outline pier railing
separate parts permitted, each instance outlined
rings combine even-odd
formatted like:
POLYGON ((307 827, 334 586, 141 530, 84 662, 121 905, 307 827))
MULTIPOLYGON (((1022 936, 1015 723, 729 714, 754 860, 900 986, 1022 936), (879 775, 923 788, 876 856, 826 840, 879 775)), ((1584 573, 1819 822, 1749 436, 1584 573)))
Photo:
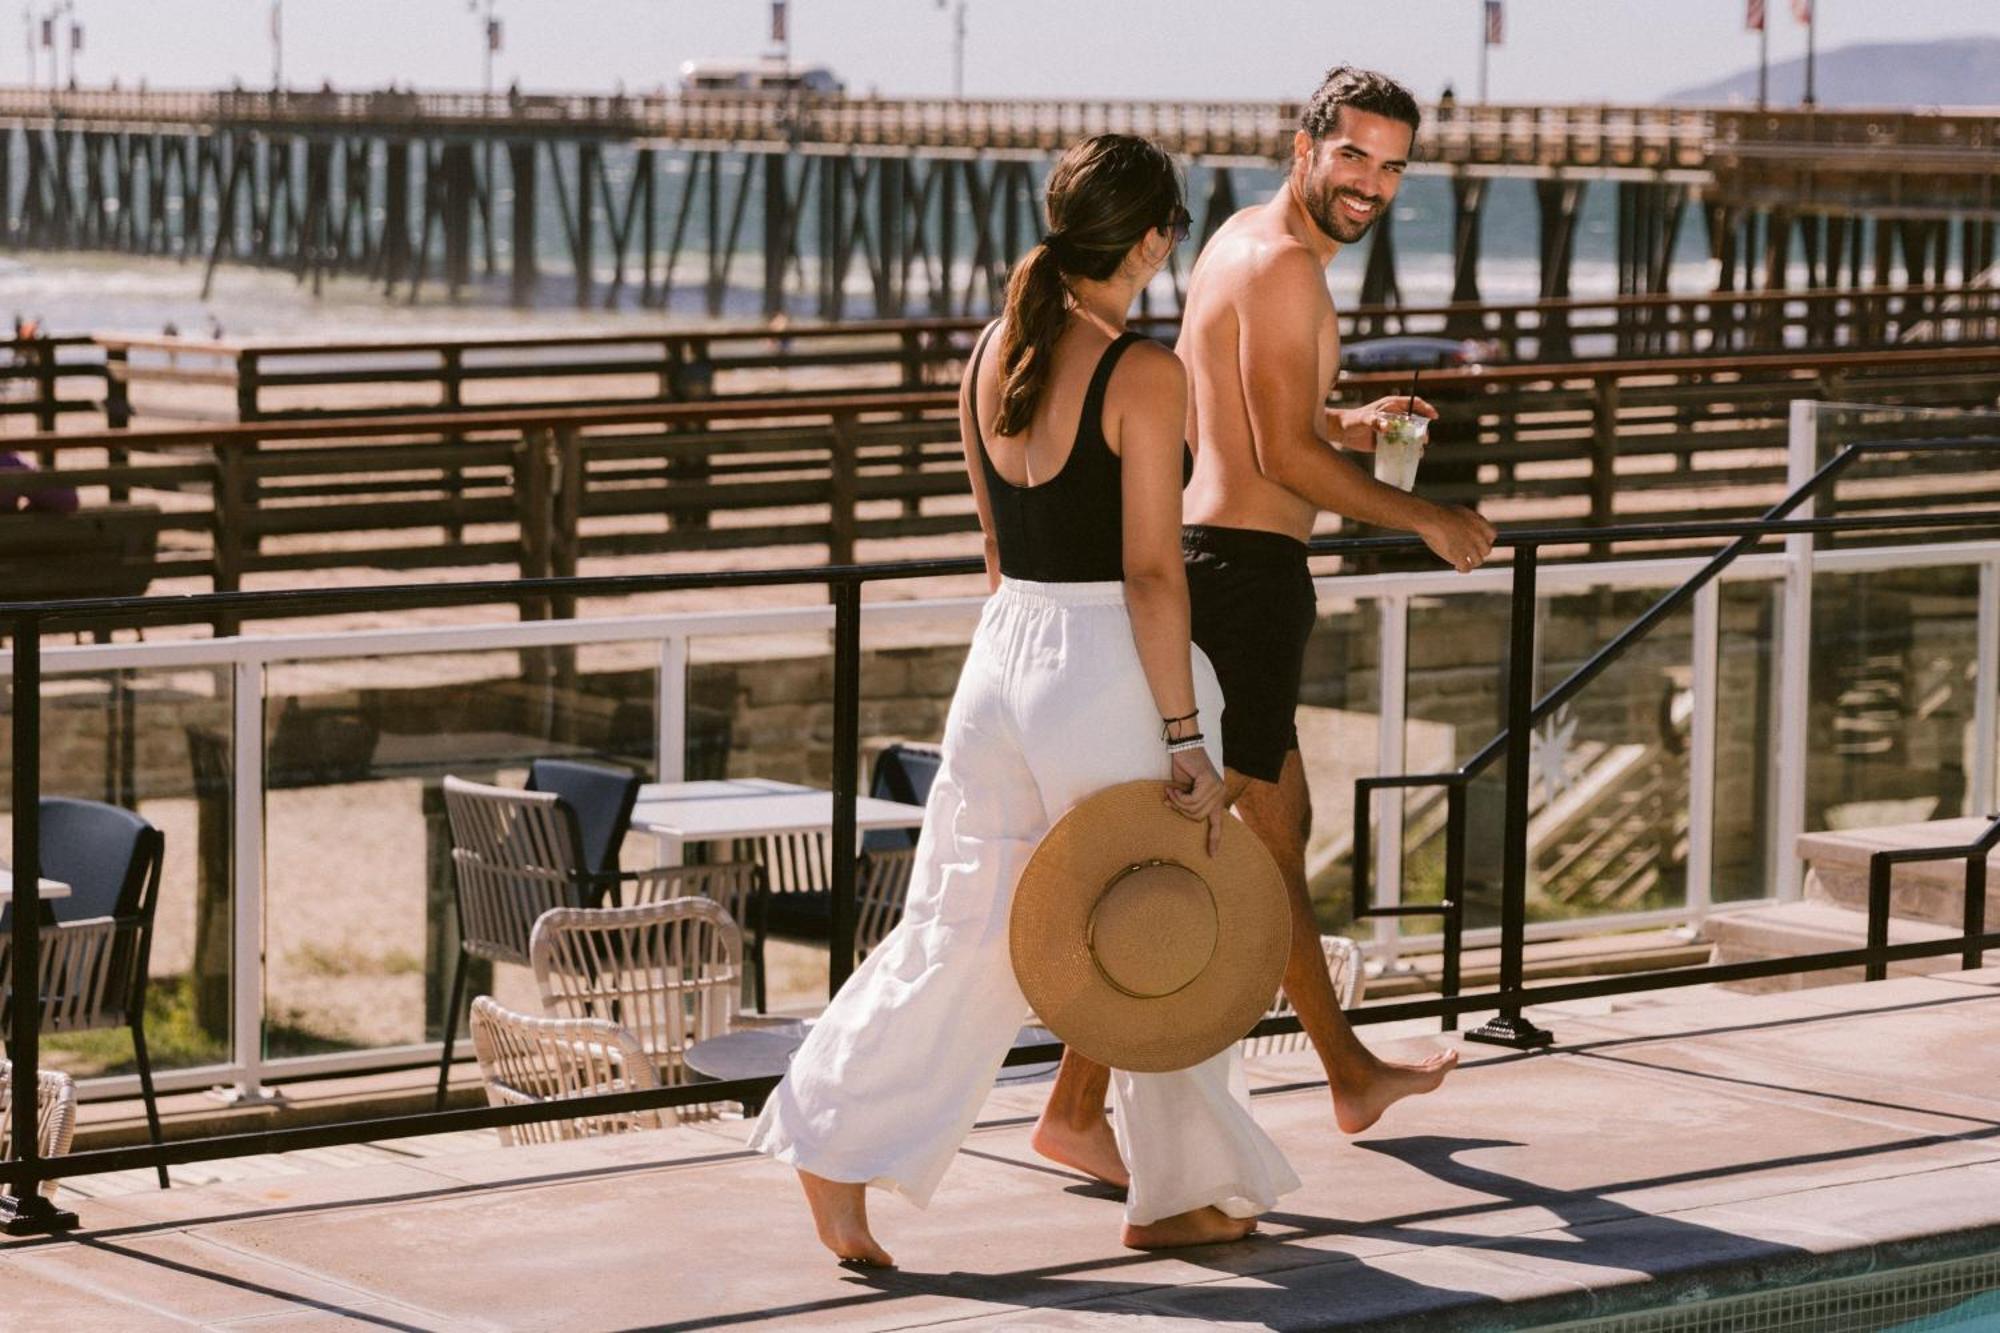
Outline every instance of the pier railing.
MULTIPOLYGON (((982 320, 966 318, 797 324, 781 330, 720 323, 669 330, 507 338, 229 341, 101 336, 108 409, 129 412, 130 392, 172 389, 246 421, 513 407, 591 406, 634 401, 677 402, 909 390, 954 384, 982 320)), ((2000 345, 2000 287, 1925 286, 1882 289, 1648 296, 1511 303, 1354 307, 1339 316, 1349 350, 1374 337, 1416 335, 1461 340, 1464 360, 1485 365, 1554 364, 1593 359, 2000 345)), ((1135 328, 1170 339, 1176 316, 1136 319, 1135 328)))
MULTIPOLYGON (((0 88, 0 120, 93 127, 232 126, 300 132, 361 129, 463 134, 500 139, 548 135, 670 139, 686 142, 1049 151, 1096 132, 1122 132, 1150 136, 1177 154, 1209 159, 1277 160, 1287 156, 1301 107, 1295 102, 1092 99, 932 99, 724 94, 612 95, 359 91, 133 91, 0 88)), ((1457 105, 1429 110, 1418 153, 1429 161, 1465 164, 1701 169, 1711 134, 1711 113, 1704 108, 1645 105, 1457 105)))
MULTIPOLYGON (((125 589, 78 580, 135 573, 132 564, 50 559, 55 542, 70 554, 83 519, 116 526, 118 543, 149 544, 152 577, 206 577, 217 591, 241 588, 250 575, 315 571, 500 566, 532 578, 571 574, 591 557, 787 546, 821 547, 833 563, 851 562, 863 542, 972 532, 953 388, 920 391, 575 408, 505 409, 24 437, 18 444, 54 459, 66 484, 108 488, 113 512, 17 516, 0 534, 0 548, 34 589, 50 596, 125 589)), ((1442 412, 1424 477, 1427 496, 1469 502, 1520 500, 1555 521, 1597 525, 1680 514, 1755 515, 1782 492, 1788 408, 1794 399, 1856 397, 1929 406, 1979 407, 2000 396, 2000 354, 1990 348, 1693 357, 1439 371, 1425 374, 1422 391, 1442 412)), ((1340 384, 1344 401, 1363 402, 1408 388, 1401 372, 1348 375, 1340 384)), ((1914 486, 2000 500, 1944 463, 1914 486)), ((35 489, 48 474, 0 474, 0 496, 35 489)))

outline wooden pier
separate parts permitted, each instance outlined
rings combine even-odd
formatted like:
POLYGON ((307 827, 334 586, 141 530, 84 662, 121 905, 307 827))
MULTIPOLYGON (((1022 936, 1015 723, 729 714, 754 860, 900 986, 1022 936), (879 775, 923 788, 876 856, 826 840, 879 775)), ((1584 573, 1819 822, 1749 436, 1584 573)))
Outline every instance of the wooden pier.
MULTIPOLYGON (((542 228, 560 228, 576 304, 687 305, 721 315, 732 288, 751 288, 764 315, 807 309, 824 318, 972 315, 992 308, 1012 262, 1039 233, 1039 179, 1050 156, 1076 137, 1107 129, 1150 135, 1205 171, 1196 229, 1204 239, 1247 197, 1241 174, 1283 162, 1299 107, 1291 103, 538 96, 395 93, 0 91, 0 245, 18 249, 94 249, 283 268, 316 285, 333 275, 367 278, 407 301, 503 277, 517 305, 538 299, 542 228)), ((1533 177, 1540 232, 1540 296, 1567 298, 1582 200, 1593 187, 1615 190, 1620 293, 1661 293, 1681 232, 1699 220, 1727 292, 1783 288, 1793 254, 1803 257, 1820 287, 1969 280, 1993 264, 1999 151, 1993 115, 1728 111, 1669 107, 1482 106, 1430 110, 1414 167, 1452 181, 1455 302, 1479 301, 1480 223, 1493 179, 1533 177)), ((1393 220, 1383 220, 1369 245, 1363 301, 1394 304, 1398 293, 1393 220)))

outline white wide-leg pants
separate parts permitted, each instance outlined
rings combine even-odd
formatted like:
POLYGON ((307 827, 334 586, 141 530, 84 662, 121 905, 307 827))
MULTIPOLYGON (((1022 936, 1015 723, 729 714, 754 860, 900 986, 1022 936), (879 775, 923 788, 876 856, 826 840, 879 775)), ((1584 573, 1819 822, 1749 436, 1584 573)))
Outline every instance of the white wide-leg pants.
MULTIPOLYGON (((1158 716, 1140 665, 1120 583, 1049 584, 1007 579, 985 607, 947 719, 942 765, 929 797, 903 920, 847 982, 815 1025, 751 1133, 750 1147, 824 1178, 892 1189, 924 1207, 969 1130, 1029 1009, 1012 973, 1007 934, 1013 889, 1025 862, 1051 823, 1081 799, 1116 782, 1168 776, 1158 716)), ((1141 1225, 1210 1204, 1241 1218, 1265 1211, 1300 1181, 1252 1117, 1236 1046, 1198 1066, 1166 1074, 1113 1071, 1114 1131, 1132 1178, 1126 1220, 1141 1225)), ((1195 652, 1195 683, 1207 744, 1220 767, 1221 694, 1207 659, 1195 652)))

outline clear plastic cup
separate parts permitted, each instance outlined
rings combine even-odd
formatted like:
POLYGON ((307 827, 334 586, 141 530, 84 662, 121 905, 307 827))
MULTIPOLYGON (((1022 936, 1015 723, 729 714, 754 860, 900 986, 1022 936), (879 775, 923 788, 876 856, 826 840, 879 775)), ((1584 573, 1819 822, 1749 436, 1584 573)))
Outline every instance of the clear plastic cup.
POLYGON ((1430 418, 1421 415, 1402 412, 1385 412, 1380 414, 1375 436, 1374 473, 1376 480, 1405 491, 1412 491, 1427 443, 1430 418))

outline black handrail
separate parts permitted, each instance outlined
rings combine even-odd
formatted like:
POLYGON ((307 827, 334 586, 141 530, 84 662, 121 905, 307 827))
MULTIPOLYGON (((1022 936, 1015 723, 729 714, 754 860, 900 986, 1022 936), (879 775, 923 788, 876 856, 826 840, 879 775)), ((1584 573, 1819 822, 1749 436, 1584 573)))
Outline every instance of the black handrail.
MULTIPOLYGON (((85 616, 121 624, 212 622, 220 612, 269 607, 296 614, 517 602, 525 595, 598 596, 693 589, 819 584, 833 591, 835 661, 834 846, 853 852, 858 779, 859 626, 862 588, 870 582, 976 572, 984 567, 975 559, 780 570, 505 580, 462 585, 211 593, 171 597, 75 599, 0 603, 0 620, 13 623, 14 801, 13 856, 18 885, 11 940, 17 975, 34 975, 39 937, 38 910, 41 662, 42 638, 50 628, 85 616)), ((327 1145, 763 1096, 776 1079, 758 1078, 601 1095, 534 1105, 426 1113, 79 1153, 49 1161, 38 1151, 34 1097, 16 1097, 12 1160, 1 1162, 0 1232, 23 1234, 74 1228, 78 1219, 41 1196, 39 1182, 75 1175, 327 1145)), ((1515 552, 1516 641, 1510 648, 1520 661, 1532 654, 1533 577, 1541 545, 1726 538, 1742 542, 1783 535, 1838 531, 2000 530, 2000 509, 1961 513, 1629 525, 1613 528, 1512 530, 1496 543, 1515 552)), ((1352 1016, 1358 1024, 1499 1008, 1516 1016, 1524 1004, 1933 955, 1961 949, 2000 948, 2000 934, 1934 941, 1531 988, 1521 987, 1518 963, 1496 992, 1372 1006, 1352 1016)), ((852 968, 855 879, 851 853, 833 863, 832 984, 837 987, 852 968)), ((36 1006, 16 1004, 12 1015, 16 1086, 32 1086, 40 1065, 36 1006)), ((1418 549, 1414 537, 1322 538, 1308 547, 1316 555, 1418 549)), ((1525 847, 1525 782, 1516 782, 1509 799, 1523 811, 1518 825, 1510 812, 1510 841, 1525 847)), ((1059 1043, 1013 1049, 1007 1064, 1053 1059, 1059 1043)), ((1527 672, 1517 667, 1513 711, 1532 717, 1527 672)), ((1259 1023, 1257 1034, 1299 1030, 1295 1016, 1259 1023)), ((1463 808, 1455 799, 1452 808, 1462 858, 1463 808)), ((1463 775, 1427 775, 1463 791, 1463 775)), ((1522 914, 1517 904, 1505 926, 1518 936, 1522 914)), ((1383 785, 1416 785, 1425 778, 1401 778, 1383 785)), ((1524 870, 1524 851, 1509 867, 1524 870)))
POLYGON ((1966 844, 1915 849, 1886 849, 1871 854, 1868 908, 1868 945, 1871 957, 1866 964, 1865 980, 1873 981, 1886 979, 1888 933, 1893 867, 1899 865, 1965 858, 1966 862, 1963 914, 1964 951, 1960 962, 1966 971, 1983 966, 1982 951, 1975 940, 1984 934, 1987 857, 2000 843, 2000 814, 1996 814, 1982 835, 1966 844))
MULTIPOLYGON (((1529 745, 1509 743, 1552 715, 1662 621, 1676 613, 1728 567, 1771 535, 1837 530, 1843 528, 1955 527, 1973 515, 1907 515, 1871 521, 1787 520, 1787 516, 1818 495, 1861 458, 1875 453, 1948 452, 1995 448, 1988 441, 1941 440, 1859 441, 1843 448, 1681 584, 1669 591, 1538 700, 1533 696, 1533 589, 1539 542, 1523 542, 1528 533, 1508 534, 1516 547, 1509 647, 1508 726, 1454 770, 1438 773, 1370 776, 1355 780, 1351 879, 1355 919, 1432 915, 1443 918, 1444 956, 1439 987, 1447 999, 1458 994, 1464 903, 1464 794, 1468 786, 1503 753, 1509 759, 1502 876, 1501 992, 1521 989, 1525 922, 1527 800, 1529 745), (1442 786, 1448 794, 1444 894, 1437 904, 1379 906, 1373 903, 1370 881, 1372 795, 1379 790, 1442 786)), ((1520 1019, 1518 1008, 1504 1008, 1498 1018, 1468 1038, 1521 1048, 1548 1044, 1549 1035, 1520 1019)), ((1729 524, 1691 524, 1677 529, 1685 536, 1713 535, 1729 524)), ((1445 1030, 1455 1030, 1454 1015, 1446 1014, 1445 1030)))

